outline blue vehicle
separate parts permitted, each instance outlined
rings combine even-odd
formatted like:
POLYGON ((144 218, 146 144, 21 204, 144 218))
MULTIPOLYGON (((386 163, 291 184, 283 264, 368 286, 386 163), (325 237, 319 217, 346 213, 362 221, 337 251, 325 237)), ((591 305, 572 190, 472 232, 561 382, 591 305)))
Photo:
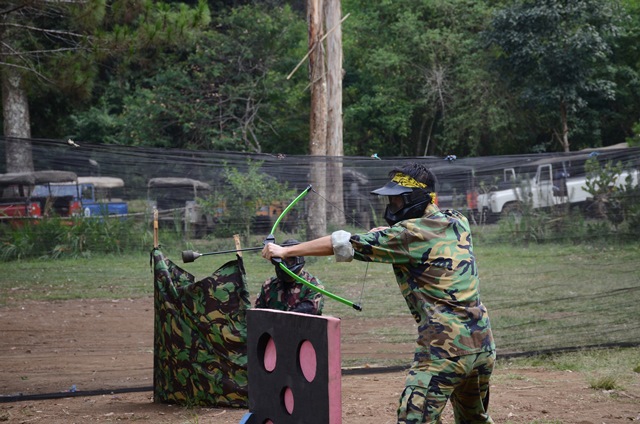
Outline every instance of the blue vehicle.
POLYGON ((32 197, 44 199, 43 215, 72 216, 83 216, 87 217, 98 216, 126 216, 128 212, 128 204, 121 199, 113 197, 113 191, 124 186, 124 180, 114 177, 78 177, 76 182, 70 183, 55 183, 44 185, 36 185, 32 193, 32 197))

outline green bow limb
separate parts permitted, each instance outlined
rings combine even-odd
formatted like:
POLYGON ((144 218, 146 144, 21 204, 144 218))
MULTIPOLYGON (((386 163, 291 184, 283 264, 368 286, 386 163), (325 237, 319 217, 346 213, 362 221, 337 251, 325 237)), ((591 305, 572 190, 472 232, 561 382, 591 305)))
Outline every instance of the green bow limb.
POLYGON ((362 307, 358 304, 341 297, 326 290, 314 285, 303 278, 297 275, 286 267, 286 265, 281 261, 277 262, 281 270, 282 270, 297 281, 313 290, 314 290, 332 299, 351 307, 356 310, 362 311, 362 307))
POLYGON ((274 233, 283 217, 287 214, 292 207, 294 207, 297 202, 307 195, 309 191, 311 191, 313 185, 308 185, 289 205, 287 205, 280 215, 279 215, 271 229, 269 237, 273 237, 274 233))
POLYGON ((308 185, 289 205, 287 205, 280 215, 279 215, 271 229, 270 233, 265 240, 264 244, 275 243, 275 237, 274 235, 277 228, 282 219, 289 211, 299 201, 308 194, 308 192, 312 190, 312 185, 308 185))
MULTIPOLYGON (((362 307, 358 304, 330 292, 312 284, 294 273, 286 267, 281 258, 272 258, 271 262, 278 266, 287 274, 303 285, 328 297, 339 302, 351 307, 356 310, 361 311, 362 307)), ((307 195, 312 188, 312 185, 309 185, 287 206, 276 220, 271 229, 270 233, 265 240, 265 245, 269 243, 275 243, 275 238, 274 234, 281 220, 297 202, 307 195)))

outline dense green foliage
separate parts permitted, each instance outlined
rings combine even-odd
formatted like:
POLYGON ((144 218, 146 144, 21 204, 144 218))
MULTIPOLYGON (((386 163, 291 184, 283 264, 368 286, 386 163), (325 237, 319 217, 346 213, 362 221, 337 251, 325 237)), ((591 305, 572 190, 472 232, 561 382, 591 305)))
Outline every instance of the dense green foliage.
POLYGON ((270 206, 274 204, 280 206, 294 197, 294 192, 288 189, 287 184, 282 184, 260 171, 261 162, 248 162, 246 172, 242 172, 233 167, 225 166, 224 177, 226 183, 222 186, 221 190, 203 201, 202 206, 210 211, 221 210, 217 215, 217 222, 213 233, 219 237, 230 237, 236 234, 240 234, 245 242, 250 239, 253 229, 260 225, 262 231, 268 231, 277 217, 282 212, 282 208, 278 207, 276 215, 272 215, 270 206), (263 214, 256 214, 261 209, 265 210, 263 214))
POLYGON ((27 2, 16 0, 7 0, 0 11, 0 74, 4 78, 8 71, 17 72, 22 80, 21 87, 25 87, 28 92, 33 133, 45 137, 65 136, 65 123, 79 111, 99 103, 112 108, 112 99, 105 99, 100 87, 113 78, 122 81, 122 75, 138 74, 139 67, 152 65, 163 56, 159 47, 192 46, 200 28, 206 27, 210 21, 210 12, 205 0, 193 2, 189 5, 182 2, 153 2, 145 0, 92 0, 81 2, 27 2))
MULTIPOLYGON (((528 246, 532 244, 577 243, 594 243, 612 246, 633 242, 640 236, 640 208, 637 201, 640 190, 629 182, 616 188, 594 184, 592 179, 587 184, 595 199, 586 210, 564 207, 547 210, 533 208, 525 202, 518 214, 501 220, 495 225, 480 224, 475 231, 475 238, 483 243, 518 246, 528 246)), ((123 219, 51 218, 39 221, 37 225, 23 225, 15 228, 7 224, 0 225, 0 261, 31 258, 59 258, 90 257, 97 254, 125 254, 148 251, 153 239, 150 216, 141 216, 140 219, 123 219)), ((233 234, 241 235, 243 244, 261 243, 276 219, 295 194, 284 185, 267 178, 254 167, 244 174, 231 167, 225 170, 227 183, 225 190, 201 201, 201 205, 218 218, 213 233, 199 239, 185 233, 179 222, 175 227, 162 229, 161 242, 164 246, 183 247, 192 243, 217 243, 217 239, 230 239, 233 234), (258 214, 258 210, 269 207, 275 207, 275 214, 258 214)), ((297 217, 298 210, 289 212, 278 228, 296 238, 304 238, 302 227, 297 217)), ((619 175, 617 165, 608 164, 601 169, 595 169, 591 172, 598 177, 598 181, 606 181, 619 175)), ((351 229, 356 233, 362 229, 351 229)))
POLYGON ((588 115, 591 110, 590 104, 597 103, 597 99, 610 100, 615 98, 614 85, 607 65, 612 50, 610 44, 619 31, 613 3, 594 0, 553 0, 537 1, 525 0, 496 13, 487 36, 491 44, 498 47, 496 63, 514 91, 534 117, 538 117, 541 127, 548 126, 549 139, 554 139, 569 151, 568 132, 592 144, 598 141, 595 136, 600 129, 588 115))
POLYGON ((90 257, 96 254, 116 254, 121 255, 129 253, 147 250, 152 240, 152 235, 141 230, 140 224, 133 221, 116 218, 105 219, 101 218, 91 219, 82 217, 73 219, 53 218, 48 218, 35 223, 15 227, 5 224, 0 227, 0 240, 2 240, 0 250, 0 261, 28 258, 47 258, 54 259, 61 258, 90 257))
POLYGON ((289 113, 283 114, 279 111, 289 100, 286 95, 285 73, 293 64, 300 41, 304 39, 304 26, 288 7, 279 8, 277 12, 258 6, 236 8, 215 19, 215 25, 225 31, 205 31, 190 48, 181 47, 168 51, 154 62, 156 66, 139 77, 125 74, 116 77, 130 79, 126 85, 111 80, 105 90, 108 100, 74 116, 75 126, 69 129, 80 139, 99 142, 106 138, 115 143, 142 146, 156 146, 195 149, 212 149, 260 152, 265 138, 282 128, 283 134, 301 118, 289 113), (96 130, 94 122, 105 122, 105 126, 96 130))
POLYGON ((593 158, 586 162, 586 170, 588 174, 585 190, 590 193, 594 200, 591 206, 591 214, 597 217, 606 219, 614 231, 624 228, 628 231, 630 238, 637 238, 640 233, 640 201, 640 190, 631 173, 625 172, 624 165, 620 162, 614 163, 610 161, 601 166, 597 160, 593 158))
MULTIPOLYGON (((443 155, 474 156, 563 150, 562 140, 573 150, 636 140, 640 113, 640 51, 637 47, 640 30, 640 8, 637 1, 554 0, 536 1, 405 0, 389 1, 342 0, 343 16, 349 14, 342 27, 344 60, 343 101, 345 154, 392 156, 443 155)), ((31 90, 32 128, 34 137, 65 138, 115 144, 274 153, 303 154, 308 151, 309 93, 306 63, 290 76, 307 51, 305 6, 301 0, 168 2, 164 3, 135 0, 106 2, 111 6, 75 25, 81 27, 97 22, 93 49, 75 51, 74 68, 65 65, 66 54, 51 54, 49 76, 31 90)), ((64 19, 37 23, 44 26, 64 25, 70 15, 64 19)))

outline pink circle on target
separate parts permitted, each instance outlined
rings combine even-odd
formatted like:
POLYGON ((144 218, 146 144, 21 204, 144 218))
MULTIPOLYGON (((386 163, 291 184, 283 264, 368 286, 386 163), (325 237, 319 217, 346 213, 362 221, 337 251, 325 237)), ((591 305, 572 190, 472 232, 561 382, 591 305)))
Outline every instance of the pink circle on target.
POLYGON ((294 408, 294 398, 292 390, 288 387, 286 387, 283 394, 285 408, 287 412, 288 412, 290 416, 293 412, 294 408))
POLYGON ((277 353, 275 343, 272 338, 269 338, 265 348, 264 356, 263 361, 266 372, 271 372, 275 369, 277 360, 277 353))
POLYGON ((308 382, 312 382, 315 378, 317 369, 317 361, 316 352, 311 342, 306 339, 301 345, 299 351, 299 361, 300 367, 305 378, 308 382))

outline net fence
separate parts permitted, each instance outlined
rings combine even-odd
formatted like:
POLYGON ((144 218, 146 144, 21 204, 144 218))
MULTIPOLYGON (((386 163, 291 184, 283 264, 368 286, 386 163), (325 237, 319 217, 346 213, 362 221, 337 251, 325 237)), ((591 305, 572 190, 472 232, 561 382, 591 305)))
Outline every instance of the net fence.
MULTIPOLYGON (((252 233, 266 235, 288 202, 310 184, 322 202, 334 202, 325 207, 327 216, 338 206, 348 227, 363 230, 383 224, 385 201, 369 193, 387 182, 389 169, 406 162, 419 161, 432 169, 438 178, 437 194, 440 207, 457 209, 466 214, 474 226, 475 248, 480 262, 483 300, 489 307, 499 352, 504 356, 578 349, 587 347, 632 346, 640 345, 640 322, 636 319, 640 297, 640 267, 637 260, 640 198, 637 191, 640 148, 610 148, 568 153, 552 153, 470 158, 453 157, 326 157, 146 148, 36 139, 30 140, 35 171, 63 171, 81 178, 109 177, 122 180, 122 184, 96 188, 91 195, 109 203, 127 204, 126 210, 114 212, 118 218, 139 222, 149 229, 154 206, 163 218, 189 241, 228 235, 223 232, 250 227, 252 233), (231 181, 242 174, 266 181, 262 203, 253 203, 248 218, 233 208, 234 197, 246 196, 231 181), (287 192, 283 198, 273 197, 266 188, 287 192), (508 261, 508 267, 501 266, 504 256, 519 259, 508 261), (587 187, 599 178, 603 187, 587 187), (579 255, 575 249, 582 244, 584 248, 579 255), (338 200, 331 194, 342 191, 338 200)), ((388 352, 400 350, 405 363, 410 356, 415 330, 404 323, 395 328, 392 321, 370 317, 375 324, 361 338, 389 345, 388 352), (409 342, 401 348, 394 347, 399 336, 409 342), (393 332, 395 337, 379 337, 393 332)), ((308 216, 314 213, 311 195, 304 199, 283 228, 303 234, 309 228, 308 216)), ((33 196, 33 189, 18 190, 7 175, 5 163, 0 164, 3 197, 0 206, 33 196)), ((394 299, 388 310, 407 312, 392 282, 388 288, 394 299)), ((40 176, 29 186, 67 184, 40 176)), ((149 384, 142 376, 127 383, 113 382, 108 386, 149 384)), ((4 158, 8 143, 25 141, 1 138, 0 155, 4 158)), ((12 243, 11 232, 2 232, 2 244, 12 243)), ((29 334, 12 334, 12 339, 29 338, 29 334)), ((8 311, 18 306, 7 303, 0 310, 8 311)), ((4 213, 2 225, 15 218, 4 213)), ((72 211, 52 208, 53 213, 68 213, 72 211)), ((6 340, 1 349, 11 349, 11 342, 6 340)), ((0 278, 0 284, 7 284, 7 276, 0 278)), ((361 363, 373 360, 363 355, 361 363)), ((41 204, 42 215, 49 206, 41 204)), ((146 375, 149 369, 135 369, 146 375)), ((80 187, 76 195, 84 196, 80 187)), ((41 391, 51 390, 43 384, 41 391)))
MULTIPOLYGON (((437 190, 440 206, 456 208, 468 214, 474 222, 495 222, 511 203, 527 203, 526 196, 518 195, 511 191, 502 205, 492 205, 488 193, 496 191, 504 192, 513 186, 534 177, 536 186, 527 188, 542 206, 565 203, 579 204, 593 195, 582 190, 588 173, 584 163, 595 158, 601 166, 609 162, 637 172, 640 162, 640 148, 610 148, 570 153, 550 153, 504 156, 459 158, 453 155, 445 157, 378 157, 376 153, 369 157, 334 157, 275 154, 255 154, 213 151, 193 151, 108 145, 38 139, 30 140, 35 170, 71 171, 80 177, 115 177, 122 180, 123 186, 110 189, 108 195, 129 202, 128 211, 131 216, 149 214, 149 205, 156 206, 160 212, 171 212, 174 217, 183 212, 198 198, 216 199, 205 213, 208 217, 204 231, 213 231, 217 220, 222 220, 227 224, 237 224, 228 204, 234 197, 247 196, 230 186, 229 170, 245 173, 253 167, 267 183, 298 192, 313 182, 319 195, 329 200, 335 200, 332 194, 338 189, 344 194, 337 204, 350 222, 364 228, 372 224, 383 224, 384 200, 370 195, 370 191, 385 183, 391 167, 411 161, 418 161, 430 167, 438 178, 437 190), (573 192, 579 192, 583 199, 572 199, 573 192), (535 193, 547 190, 549 195, 535 193)), ((268 198, 263 205, 258 204, 252 220, 254 225, 261 222, 261 218, 273 199, 268 198)), ((0 155, 4 157, 7 143, 24 141, 4 138, 0 140, 0 155)), ((196 222, 202 217, 183 217, 177 219, 196 222)), ((0 164, 0 173, 6 173, 6 164, 0 164)))

